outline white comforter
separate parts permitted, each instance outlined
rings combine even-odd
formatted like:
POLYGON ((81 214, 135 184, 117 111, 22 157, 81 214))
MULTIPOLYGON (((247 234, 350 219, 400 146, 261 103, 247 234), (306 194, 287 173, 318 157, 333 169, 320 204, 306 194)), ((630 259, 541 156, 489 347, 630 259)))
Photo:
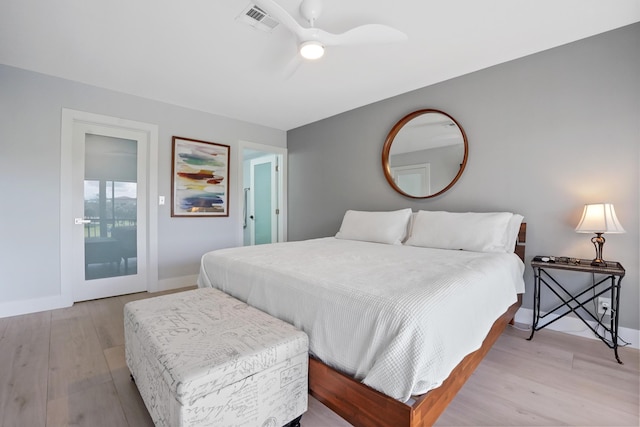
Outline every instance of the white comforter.
POLYGON ((523 264, 515 254, 493 254, 390 245, 330 238, 218 250, 203 255, 198 285, 215 287, 305 331, 310 338, 310 352, 325 363, 404 403, 413 395, 419 395, 439 386, 465 356, 479 348, 495 320, 524 292, 523 264))

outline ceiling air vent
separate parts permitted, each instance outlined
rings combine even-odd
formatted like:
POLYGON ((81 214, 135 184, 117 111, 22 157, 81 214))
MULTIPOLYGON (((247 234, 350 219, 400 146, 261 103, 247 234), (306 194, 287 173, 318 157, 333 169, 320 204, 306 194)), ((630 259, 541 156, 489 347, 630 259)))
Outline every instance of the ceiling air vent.
POLYGON ((250 3, 242 12, 237 19, 242 22, 250 25, 257 29, 267 32, 271 32, 279 23, 258 6, 250 3))

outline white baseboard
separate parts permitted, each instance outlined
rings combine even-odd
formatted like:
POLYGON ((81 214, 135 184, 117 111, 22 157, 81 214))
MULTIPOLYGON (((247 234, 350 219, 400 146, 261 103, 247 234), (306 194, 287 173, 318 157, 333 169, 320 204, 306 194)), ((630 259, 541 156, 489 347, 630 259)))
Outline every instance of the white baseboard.
MULTIPOLYGON (((548 329, 582 337, 599 340, 599 338, 579 319, 574 317, 566 316, 547 327, 548 329)), ((630 343, 628 346, 633 348, 640 349, 640 330, 623 327, 619 327, 618 333, 619 337, 626 342, 630 343)), ((514 320, 517 323, 531 325, 533 321, 533 309, 520 308, 516 313, 514 320)), ((551 314, 548 320, 552 320, 560 316, 551 314)), ((589 322, 594 328, 596 324, 595 320, 589 322)))
POLYGON ((15 316, 34 313, 44 311, 70 307, 74 303, 61 295, 24 300, 0 303, 0 318, 10 317, 15 316))
MULTIPOLYGON (((73 305, 73 301, 60 295, 24 300, 5 302, 0 302, 0 318, 16 316, 69 307, 73 305)), ((197 283, 198 274, 159 280, 155 287, 150 286, 149 292, 157 292, 181 288, 191 286, 195 286, 197 283)))

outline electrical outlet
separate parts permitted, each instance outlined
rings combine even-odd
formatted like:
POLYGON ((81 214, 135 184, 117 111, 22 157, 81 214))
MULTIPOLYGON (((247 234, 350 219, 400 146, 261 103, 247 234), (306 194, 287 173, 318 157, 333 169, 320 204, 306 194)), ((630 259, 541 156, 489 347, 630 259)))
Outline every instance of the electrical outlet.
POLYGON ((610 316, 611 314, 611 298, 599 297, 598 296, 597 313, 600 314, 605 314, 610 316))

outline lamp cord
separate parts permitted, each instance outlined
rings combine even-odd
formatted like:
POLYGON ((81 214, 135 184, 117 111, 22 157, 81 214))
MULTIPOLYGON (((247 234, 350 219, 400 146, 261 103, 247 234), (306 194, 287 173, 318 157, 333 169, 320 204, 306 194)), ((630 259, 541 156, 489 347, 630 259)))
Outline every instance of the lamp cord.
MULTIPOLYGON (((601 325, 603 329, 603 335, 608 342, 613 345, 613 337, 610 339, 606 338, 606 334, 608 331, 611 336, 611 332, 606 329, 602 323, 603 318, 607 315, 606 309, 605 312, 601 315, 595 328, 596 334, 601 325)), ((597 307, 595 289, 595 273, 592 273, 592 283, 593 285, 592 290, 594 297, 592 301, 594 308, 594 312, 597 317, 597 307)), ((618 344, 618 347, 625 347, 631 344, 622 338, 618 334, 618 341, 622 341, 623 344, 618 344)), ((614 310, 610 308, 609 311, 609 315, 612 316, 614 310)))

